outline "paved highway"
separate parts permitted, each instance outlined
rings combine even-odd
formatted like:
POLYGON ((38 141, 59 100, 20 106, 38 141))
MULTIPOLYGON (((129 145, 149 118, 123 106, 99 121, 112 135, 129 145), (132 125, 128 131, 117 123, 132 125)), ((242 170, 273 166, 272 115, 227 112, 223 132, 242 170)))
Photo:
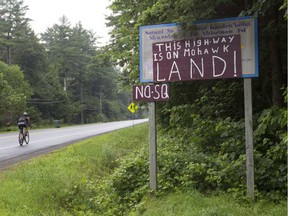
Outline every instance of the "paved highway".
POLYGON ((128 127, 148 121, 148 119, 141 119, 137 120, 121 121, 116 122, 93 124, 84 125, 59 128, 48 129, 38 130, 29 130, 30 137, 30 141, 28 145, 24 143, 21 147, 18 142, 18 132, 0 134, 0 168, 3 168, 7 166, 36 155, 42 154, 61 147, 84 139, 115 130, 123 128, 128 127))

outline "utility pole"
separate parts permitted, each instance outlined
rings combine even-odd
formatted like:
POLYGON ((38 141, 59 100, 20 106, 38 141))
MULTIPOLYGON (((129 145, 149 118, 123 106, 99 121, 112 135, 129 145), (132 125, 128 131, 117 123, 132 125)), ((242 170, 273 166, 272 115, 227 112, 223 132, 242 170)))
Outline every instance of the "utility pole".
POLYGON ((100 92, 99 95, 100 103, 99 101, 100 105, 100 114, 102 117, 102 92, 100 92))
POLYGON ((95 97, 96 99, 98 94, 99 96, 99 114, 102 115, 102 109, 103 105, 102 98, 103 100, 102 96, 102 92, 101 91, 99 92, 95 92, 95 97))
MULTIPOLYGON (((81 80, 80 87, 80 99, 81 105, 82 105, 83 99, 83 85, 81 80)), ((81 124, 84 124, 84 112, 83 107, 81 107, 81 124)))

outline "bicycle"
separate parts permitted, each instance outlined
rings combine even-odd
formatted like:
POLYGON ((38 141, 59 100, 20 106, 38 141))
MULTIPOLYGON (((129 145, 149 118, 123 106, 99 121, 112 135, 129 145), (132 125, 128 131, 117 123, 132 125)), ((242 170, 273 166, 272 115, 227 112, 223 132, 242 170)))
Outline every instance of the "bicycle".
POLYGON ((28 144, 30 139, 29 134, 29 132, 28 131, 24 132, 23 133, 23 129, 25 128, 21 127, 19 133, 18 140, 21 147, 25 141, 26 144, 28 144))

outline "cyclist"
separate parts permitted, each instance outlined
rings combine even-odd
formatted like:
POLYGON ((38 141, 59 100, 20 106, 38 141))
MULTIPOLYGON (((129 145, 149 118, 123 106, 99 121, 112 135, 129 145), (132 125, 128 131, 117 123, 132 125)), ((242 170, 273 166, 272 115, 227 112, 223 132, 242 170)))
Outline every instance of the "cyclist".
POLYGON ((24 127, 25 128, 24 132, 26 132, 23 134, 27 135, 28 130, 28 126, 31 126, 31 123, 29 115, 27 112, 24 112, 22 116, 19 119, 18 123, 18 127, 21 131, 24 127))

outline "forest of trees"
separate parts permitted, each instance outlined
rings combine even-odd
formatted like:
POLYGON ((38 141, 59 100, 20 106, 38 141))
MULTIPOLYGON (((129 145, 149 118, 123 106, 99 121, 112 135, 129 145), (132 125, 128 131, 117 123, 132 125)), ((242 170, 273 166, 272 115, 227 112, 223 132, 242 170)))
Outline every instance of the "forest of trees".
MULTIPOLYGON (((94 122, 98 120, 126 118, 129 114, 126 108, 132 95, 126 93, 131 91, 131 85, 139 82, 139 26, 168 23, 186 23, 198 20, 215 19, 247 15, 258 16, 259 22, 259 78, 253 79, 253 109, 255 113, 272 106, 281 107, 285 106, 283 95, 286 87, 287 65, 287 37, 286 14, 287 2, 280 0, 274 1, 262 0, 255 3, 245 0, 205 1, 201 2, 197 1, 131 1, 127 9, 125 1, 113 1, 110 6, 112 13, 107 19, 108 26, 112 27, 110 44, 104 47, 97 47, 97 40, 96 33, 84 29, 80 22, 74 26, 70 24, 69 19, 64 15, 59 18, 59 23, 55 24, 39 35, 35 34, 29 23, 31 21, 26 15, 28 8, 24 1, 14 0, 0 0, 0 31, 1 35, 0 46, 1 50, 0 60, 9 67, 1 72, 2 85, 0 91, 1 95, 0 122, 2 126, 16 118, 26 108, 34 117, 34 121, 57 119, 61 119, 69 123, 75 123, 94 122), (15 75, 24 85, 7 76, 12 74, 4 71, 13 69, 14 73, 23 73, 23 76, 15 75), (121 73, 114 67, 118 66, 122 67, 121 73), (8 79, 16 81, 9 83, 8 79)), ((193 103, 197 98, 202 97, 201 92, 214 87, 218 92, 214 91, 215 97, 221 97, 225 103, 217 104, 220 108, 219 112, 239 120, 243 115, 243 100, 237 100, 242 93, 242 80, 230 81, 222 80, 203 82, 184 82, 171 84, 171 100, 167 103, 158 105, 165 109, 169 109, 176 105, 193 103), (229 89, 229 95, 222 94, 221 89, 225 82, 225 89, 229 89)), ((161 112, 161 122, 168 121, 165 113, 161 112)))
POLYGON ((0 126, 17 123, 17 119, 25 110, 29 113, 35 126, 45 122, 51 122, 56 119, 61 119, 65 123, 87 123, 111 120, 126 119, 131 116, 127 110, 130 96, 119 81, 119 73, 107 52, 106 47, 97 47, 97 38, 96 33, 84 29, 80 22, 73 27, 66 16, 59 17, 59 22, 48 28, 41 35, 36 35, 30 25, 30 20, 26 15, 28 8, 23 0, 0 0, 0 51, 1 69, 0 73, 1 85, 0 92, 1 96, 0 117, 0 126))
MULTIPOLYGON (((252 79, 255 176, 257 196, 279 200, 286 196, 287 188, 287 37, 287 0, 161 0, 110 0, 111 15, 107 19, 107 26, 111 28, 111 41, 106 47, 97 48, 97 38, 94 33, 84 29, 81 23, 71 26, 67 17, 61 17, 58 23, 49 28, 39 36, 35 35, 29 24, 30 19, 24 15, 28 8, 22 0, 0 0, 0 101, 0 122, 2 126, 11 121, 24 110, 30 112, 36 121, 60 119, 68 123, 79 123, 94 122, 107 119, 111 120, 130 117, 127 108, 133 84, 139 84, 139 26, 172 23, 186 24, 194 21, 244 16, 258 16, 259 77, 252 79)), ((157 119, 159 131, 158 141, 159 155, 159 191, 171 191, 176 188, 187 187, 196 187, 202 191, 219 190, 245 194, 245 164, 244 103, 243 79, 192 81, 170 83, 170 101, 157 103, 157 119)), ((136 186, 131 184, 118 192, 124 196, 138 189, 142 194, 141 187, 144 183, 140 178, 145 173, 140 173, 138 166, 146 167, 147 163, 133 160, 131 167, 139 173, 122 177, 123 184, 129 182, 128 176, 133 176, 133 182, 141 182, 136 186)), ((148 156, 140 154, 139 158, 148 156)))

